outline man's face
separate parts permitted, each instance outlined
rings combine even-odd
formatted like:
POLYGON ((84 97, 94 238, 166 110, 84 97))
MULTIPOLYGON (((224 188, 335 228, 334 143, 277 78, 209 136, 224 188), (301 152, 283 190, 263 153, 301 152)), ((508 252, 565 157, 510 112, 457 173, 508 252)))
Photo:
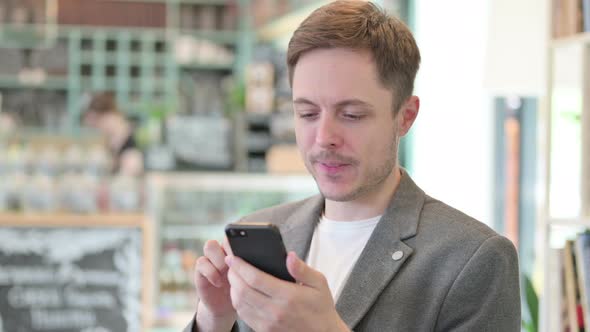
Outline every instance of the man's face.
POLYGON ((397 160, 397 147, 399 139, 397 122, 392 113, 393 93, 381 85, 378 79, 375 65, 369 52, 336 49, 317 49, 304 54, 295 67, 293 77, 293 95, 296 137, 298 146, 307 168, 315 179, 322 194, 328 199, 336 201, 349 201, 368 196, 379 191, 386 180, 393 177, 393 170, 397 160))

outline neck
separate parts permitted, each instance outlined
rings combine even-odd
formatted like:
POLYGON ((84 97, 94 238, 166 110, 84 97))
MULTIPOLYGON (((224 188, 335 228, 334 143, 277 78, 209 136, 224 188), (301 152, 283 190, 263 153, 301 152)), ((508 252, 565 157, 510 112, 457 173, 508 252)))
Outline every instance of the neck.
POLYGON ((382 215, 388 207, 399 184, 401 179, 401 172, 399 166, 395 166, 390 175, 377 187, 373 191, 365 193, 359 197, 353 200, 340 202, 327 199, 325 201, 324 214, 328 219, 335 220, 351 221, 368 219, 382 215))

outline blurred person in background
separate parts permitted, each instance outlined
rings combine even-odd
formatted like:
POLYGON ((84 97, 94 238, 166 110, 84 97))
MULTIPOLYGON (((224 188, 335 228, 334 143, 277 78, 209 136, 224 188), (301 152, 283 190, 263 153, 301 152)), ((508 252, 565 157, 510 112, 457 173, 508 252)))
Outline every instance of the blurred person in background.
POLYGON ((83 116, 83 123, 87 126, 96 129, 103 134, 106 140, 108 148, 112 154, 113 162, 112 173, 119 174, 134 176, 142 174, 144 169, 143 160, 143 156, 134 137, 134 127, 124 114, 119 110, 113 93, 109 92, 102 92, 93 96, 89 104, 88 109, 83 116))

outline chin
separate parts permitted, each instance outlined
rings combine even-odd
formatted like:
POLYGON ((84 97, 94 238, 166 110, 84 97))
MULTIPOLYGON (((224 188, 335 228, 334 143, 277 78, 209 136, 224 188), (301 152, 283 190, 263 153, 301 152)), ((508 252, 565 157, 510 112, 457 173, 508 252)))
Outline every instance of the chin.
POLYGON ((347 202, 355 200, 358 196, 357 194, 353 192, 354 193, 347 193, 335 195, 333 194, 329 194, 327 195, 323 193, 322 194, 324 197, 326 199, 337 202, 347 202))
POLYGON ((344 190, 340 189, 340 190, 331 188, 332 190, 325 188, 320 187, 320 192, 324 198, 333 201, 340 202, 344 202, 353 200, 358 197, 359 191, 357 190, 344 190))

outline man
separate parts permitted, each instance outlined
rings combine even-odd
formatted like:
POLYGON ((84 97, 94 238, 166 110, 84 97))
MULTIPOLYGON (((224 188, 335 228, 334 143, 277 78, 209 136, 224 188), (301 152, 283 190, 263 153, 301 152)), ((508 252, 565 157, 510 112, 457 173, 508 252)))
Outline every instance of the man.
POLYGON ((267 209, 246 217, 242 221, 261 221, 274 223, 280 228, 288 251, 287 266, 296 283, 285 282, 264 273, 231 254, 230 248, 215 241, 206 242, 203 256, 196 261, 195 283, 200 300, 194 322, 185 331, 464 331, 520 331, 520 310, 518 264, 514 246, 485 225, 426 195, 397 164, 397 151, 400 137, 408 132, 419 112, 419 98, 412 95, 414 79, 420 63, 419 51, 409 29, 397 19, 387 16, 371 3, 360 1, 336 1, 316 10, 298 28, 290 41, 287 59, 292 87, 297 143, 309 171, 317 182, 321 195, 301 201, 267 209))

